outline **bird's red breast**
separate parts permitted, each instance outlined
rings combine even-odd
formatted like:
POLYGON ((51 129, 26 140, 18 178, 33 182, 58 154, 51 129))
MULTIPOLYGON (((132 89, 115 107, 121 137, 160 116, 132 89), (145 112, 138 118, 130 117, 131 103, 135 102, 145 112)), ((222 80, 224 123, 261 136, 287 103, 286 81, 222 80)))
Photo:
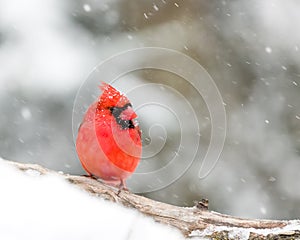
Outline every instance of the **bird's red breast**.
POLYGON ((89 107, 79 130, 76 142, 76 149, 80 160, 85 170, 92 175, 110 181, 118 180, 123 181, 133 173, 139 162, 142 150, 141 143, 141 135, 139 127, 135 118, 138 117, 134 111, 131 104, 127 97, 108 84, 103 83, 101 87, 103 92, 96 102, 89 107))

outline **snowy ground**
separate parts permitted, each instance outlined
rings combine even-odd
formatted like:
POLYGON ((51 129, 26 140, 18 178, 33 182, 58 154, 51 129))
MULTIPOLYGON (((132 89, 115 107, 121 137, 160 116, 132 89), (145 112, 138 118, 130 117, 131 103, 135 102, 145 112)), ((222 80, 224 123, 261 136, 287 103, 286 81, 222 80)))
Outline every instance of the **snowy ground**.
POLYGON ((67 240, 65 239, 80 240, 85 239, 90 240, 97 239, 132 240, 138 240, 142 239, 147 240, 183 239, 181 233, 170 227, 156 223, 151 219, 142 215, 136 211, 125 208, 117 204, 111 203, 104 200, 93 197, 68 183, 60 177, 55 175, 40 176, 37 172, 30 171, 22 172, 7 164, 0 159, 0 187, 1 191, 0 204, 0 239, 11 240, 37 240, 41 239, 46 240, 67 240))
MULTIPOLYGON (((41 239, 45 240, 86 239, 90 240, 97 239, 130 240, 150 240, 154 239, 161 240, 169 239, 176 240, 181 240, 185 239, 177 229, 156 222, 151 218, 143 215, 137 211, 90 195, 86 192, 69 183, 59 175, 54 173, 50 173, 46 175, 41 175, 39 171, 31 170, 21 171, 7 162, 0 158, 0 187, 1 191, 0 206, 1 217, 0 218, 0 239, 11 240, 30 240, 41 239)), ((226 226, 211 226, 202 231, 197 230, 190 233, 190 237, 196 240, 208 239, 204 237, 223 231, 228 232, 229 239, 236 239, 247 240, 252 232, 262 235, 275 234, 288 234, 300 229, 300 220, 293 220, 288 222, 286 227, 281 228, 267 229, 241 228, 226 226)))

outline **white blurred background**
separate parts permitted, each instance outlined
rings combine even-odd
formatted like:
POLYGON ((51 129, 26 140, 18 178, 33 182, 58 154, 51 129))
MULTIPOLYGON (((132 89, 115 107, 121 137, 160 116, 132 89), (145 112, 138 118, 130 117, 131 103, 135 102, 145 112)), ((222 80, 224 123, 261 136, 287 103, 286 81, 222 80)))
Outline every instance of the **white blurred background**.
MULTIPOLYGON (((76 155, 72 133, 72 110, 76 92, 91 70, 101 61, 121 51, 137 47, 154 46, 175 49, 194 58, 209 72, 219 89, 226 109, 228 125, 225 146, 218 164, 207 178, 199 180, 197 174, 200 164, 196 159, 192 167, 178 180, 164 189, 146 194, 150 198, 183 206, 192 206, 194 201, 204 197, 210 199, 210 208, 219 212, 246 217, 291 219, 299 217, 300 210, 300 34, 298 30, 300 26, 300 4, 297 0, 227 1, 159 0, 155 1, 101 0, 51 0, 37 1, 0 0, 0 157, 22 162, 39 163, 49 168, 75 174, 82 174, 83 170, 76 155)), ((146 71, 125 79, 131 87, 137 82, 166 84, 178 90, 197 107, 203 141, 202 150, 209 141, 210 127, 208 113, 202 100, 190 86, 163 74, 146 71)), ((178 147, 175 133, 165 147, 171 149, 178 147)), ((141 126, 147 125, 147 116, 140 116, 141 126)))

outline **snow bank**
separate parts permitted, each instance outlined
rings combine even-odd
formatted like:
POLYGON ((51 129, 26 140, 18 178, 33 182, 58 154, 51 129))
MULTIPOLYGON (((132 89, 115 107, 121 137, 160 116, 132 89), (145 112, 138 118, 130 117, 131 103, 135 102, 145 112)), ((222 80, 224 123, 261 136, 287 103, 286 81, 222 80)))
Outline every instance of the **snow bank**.
POLYGON ((107 201, 94 197, 70 184, 58 176, 54 175, 41 176, 38 172, 32 171, 22 172, 7 164, 0 157, 0 189, 1 193, 0 202, 0 239, 10 240, 15 239, 45 240, 50 239, 61 240, 70 239, 87 239, 91 240, 96 239, 136 240, 159 239, 183 239, 181 233, 170 227, 159 224, 135 211, 107 201))

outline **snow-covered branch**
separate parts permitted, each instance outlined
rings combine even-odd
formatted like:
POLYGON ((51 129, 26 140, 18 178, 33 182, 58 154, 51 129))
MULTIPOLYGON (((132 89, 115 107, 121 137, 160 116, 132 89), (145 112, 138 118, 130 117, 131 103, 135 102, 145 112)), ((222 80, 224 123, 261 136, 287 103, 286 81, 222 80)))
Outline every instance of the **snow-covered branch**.
POLYGON ((7 161, 8 164, 12 165, 25 172, 35 176, 44 175, 58 175, 62 178, 93 195, 103 199, 118 203, 126 207, 135 209, 145 215, 152 217, 155 221, 172 226, 180 230, 185 237, 198 238, 231 239, 300 239, 300 220, 294 220, 287 221, 271 220, 244 219, 209 211, 201 202, 195 206, 190 208, 184 207, 180 207, 152 200, 123 190, 121 191, 115 188, 88 177, 71 175, 53 171, 47 169, 35 164, 26 164, 7 161))

